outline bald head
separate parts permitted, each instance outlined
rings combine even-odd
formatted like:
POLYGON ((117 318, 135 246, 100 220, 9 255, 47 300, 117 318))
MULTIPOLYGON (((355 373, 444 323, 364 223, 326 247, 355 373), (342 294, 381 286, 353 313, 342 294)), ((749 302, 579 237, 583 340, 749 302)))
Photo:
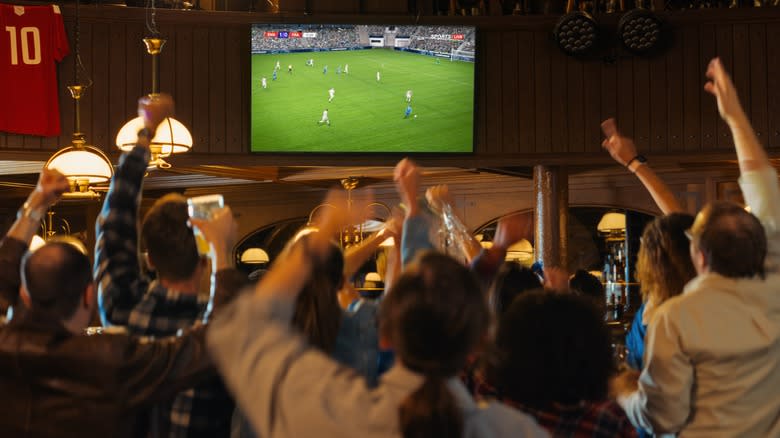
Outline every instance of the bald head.
POLYGON ((740 205, 730 202, 718 201, 708 205, 698 214, 692 227, 691 232, 694 244, 704 257, 704 261, 711 271, 732 278, 747 278, 757 276, 764 277, 764 262, 767 251, 767 242, 763 227, 756 217, 746 211, 740 205))
POLYGON ((88 258, 72 245, 64 242, 50 242, 26 256, 22 263, 22 280, 31 302, 32 307, 47 310, 56 314, 63 319, 70 318, 74 313, 87 288, 93 282, 88 258))

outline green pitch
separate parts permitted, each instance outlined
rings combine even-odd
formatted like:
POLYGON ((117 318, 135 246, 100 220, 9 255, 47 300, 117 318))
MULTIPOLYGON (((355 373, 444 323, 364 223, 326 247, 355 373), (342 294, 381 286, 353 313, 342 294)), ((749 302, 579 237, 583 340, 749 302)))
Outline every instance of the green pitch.
POLYGON ((316 52, 281 54, 257 54, 252 56, 251 149, 257 152, 471 152, 473 140, 473 98, 474 64, 443 59, 438 62, 433 57, 384 49, 371 49, 358 51, 316 52), (405 95, 410 88, 413 92, 411 117, 403 118, 407 105, 405 95), (329 112, 330 125, 318 124, 325 109, 329 112), (278 60, 281 66, 276 81, 272 80, 273 69, 278 60), (329 88, 335 88, 335 97, 329 102, 329 88), (314 68, 304 65, 309 58, 314 58, 314 68), (268 88, 261 88, 261 77, 266 77, 268 88), (288 64, 293 66, 292 74, 288 73, 288 64), (376 80, 377 70, 381 75, 381 81, 376 80), (341 75, 336 73, 339 64, 342 69, 341 75), (349 75, 343 71, 348 63, 349 75), (325 64, 329 70, 322 74, 325 64))

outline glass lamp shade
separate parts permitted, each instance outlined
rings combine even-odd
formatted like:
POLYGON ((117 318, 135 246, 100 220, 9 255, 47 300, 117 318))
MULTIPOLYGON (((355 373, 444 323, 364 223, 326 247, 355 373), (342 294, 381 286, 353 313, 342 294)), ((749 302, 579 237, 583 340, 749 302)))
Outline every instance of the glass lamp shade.
POLYGON ((113 167, 111 163, 103 152, 96 148, 91 146, 75 146, 71 145, 57 151, 48 161, 44 166, 49 169, 55 169, 65 175, 69 180, 76 181, 88 181, 89 185, 109 181, 113 175, 113 167))
POLYGON ((266 251, 260 248, 249 248, 242 253, 240 259, 241 263, 248 264, 259 264, 268 263, 270 260, 268 255, 266 251))
MULTIPOLYGON (((166 118, 158 128, 154 137, 151 141, 152 152, 161 157, 166 157, 172 154, 187 152, 193 147, 193 139, 188 129, 180 122, 173 118, 166 118)), ((145 127, 142 117, 136 117, 128 122, 120 129, 116 139, 116 143, 118 148, 124 151, 130 151, 136 145, 138 132, 145 127)))
POLYGON ((32 252, 36 251, 36 250, 44 245, 45 245, 46 241, 41 237, 37 235, 34 235, 30 244, 29 250, 32 252))
POLYGON ((625 214, 616 212, 608 212, 602 217, 597 226, 597 230, 602 233, 606 233, 608 234, 612 233, 621 232, 626 229, 626 218, 625 214))
POLYGON ((507 249, 505 260, 510 261, 517 261, 523 264, 532 261, 534 252, 534 250, 532 245, 527 239, 523 239, 518 242, 514 244, 507 249))

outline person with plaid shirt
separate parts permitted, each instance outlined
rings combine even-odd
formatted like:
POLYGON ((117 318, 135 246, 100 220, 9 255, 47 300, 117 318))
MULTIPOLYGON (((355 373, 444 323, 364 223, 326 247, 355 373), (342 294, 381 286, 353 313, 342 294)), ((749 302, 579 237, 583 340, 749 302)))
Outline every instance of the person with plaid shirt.
MULTIPOLYGON (((149 147, 137 146, 121 158, 96 224, 96 243, 94 273, 99 289, 99 309, 103 324, 125 326, 131 335, 158 337, 174 336, 198 323, 206 322, 213 303, 217 306, 223 297, 216 295, 213 287, 209 298, 200 293, 201 277, 207 273, 207 260, 198 254, 194 236, 188 224, 186 199, 177 194, 166 195, 155 203, 144 219, 142 226, 142 238, 148 250, 148 259, 158 278, 153 281, 143 273, 139 260, 137 220, 143 180, 150 158, 149 147)), ((178 394, 174 400, 157 406, 151 414, 150 431, 153 436, 188 437, 216 437, 229 435, 230 421, 234 405, 218 377, 214 377, 207 382, 178 394)), ((139 136, 153 137, 149 131, 141 130, 139 136)))
POLYGON ((484 368, 473 365, 467 370, 464 380, 477 398, 498 400, 531 416, 554 437, 595 438, 636 437, 636 431, 623 410, 615 401, 608 399, 608 381, 615 368, 608 329, 604 323, 600 312, 588 297, 569 294, 547 292, 539 290, 518 296, 501 317, 495 341, 495 351, 486 357, 484 368))

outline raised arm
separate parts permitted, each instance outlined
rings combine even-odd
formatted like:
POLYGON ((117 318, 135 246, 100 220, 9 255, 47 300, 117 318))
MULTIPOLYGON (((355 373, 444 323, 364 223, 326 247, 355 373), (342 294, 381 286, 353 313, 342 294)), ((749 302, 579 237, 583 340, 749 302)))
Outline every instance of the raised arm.
POLYGON ((307 344, 289 328, 295 299, 311 273, 313 264, 326 255, 330 238, 342 223, 354 223, 357 218, 348 218, 349 211, 361 211, 357 208, 345 209, 346 201, 342 192, 331 192, 326 203, 343 207, 327 210, 326 217, 318 221, 319 232, 312 234, 310 239, 300 240, 284 251, 258 284, 254 294, 242 297, 224 313, 216 317, 209 330, 209 349, 226 382, 242 410, 259 436, 273 436, 278 427, 287 428, 299 436, 336 436, 343 434, 344 424, 362 421, 361 417, 370 409, 373 402, 363 380, 307 344), (290 417, 306 411, 306 421, 290 421, 290 417))
POLYGON ((58 171, 44 168, 41 173, 36 187, 20 209, 14 222, 0 244, 0 307, 3 308, 16 305, 18 297, 19 288, 21 284, 20 271, 21 259, 28 248, 34 235, 41 225, 41 220, 49 208, 57 202, 63 193, 69 190, 67 178, 58 171))
POLYGON ((464 224, 462 219, 457 213, 454 207, 454 201, 450 193, 447 185, 438 185, 426 189, 426 199, 433 209, 442 215, 444 225, 468 264, 481 253, 482 246, 468 230, 464 224))
POLYGON ((716 97, 719 111, 722 118, 728 124, 733 136, 740 169, 742 173, 753 170, 757 170, 771 166, 766 153, 758 139, 744 111, 739 99, 737 91, 729 75, 725 70, 719 58, 714 58, 709 64, 706 73, 709 80, 705 85, 704 89, 716 97))
POLYGON ((663 182, 646 162, 644 158, 638 154, 632 139, 622 136, 618 130, 614 119, 610 118, 604 121, 601 126, 606 138, 601 145, 610 153, 614 160, 628 169, 638 177, 640 181, 648 191, 661 211, 665 214, 684 211, 679 202, 667 185, 663 182))
POLYGON ((148 280, 141 273, 138 250, 138 213, 143 179, 150 157, 149 143, 157 127, 168 115, 172 114, 173 102, 169 95, 161 95, 153 99, 147 98, 139 99, 139 113, 144 119, 145 128, 139 132, 136 148, 121 157, 100 214, 96 222, 96 237, 94 274, 98 287, 99 306, 101 319, 104 325, 126 325, 131 311, 141 299, 148 286, 148 280))
POLYGON ((401 241, 401 259, 404 266, 413 259, 416 254, 421 251, 435 248, 430 239, 430 216, 420 211, 420 206, 417 197, 421 179, 421 170, 411 159, 405 158, 398 163, 394 170, 394 181, 401 200, 406 208, 401 241))
POLYGON ((360 268, 377 250, 384 241, 389 238, 398 239, 400 235, 399 224, 396 218, 390 217, 387 221, 382 229, 362 241, 359 245, 353 246, 345 250, 344 257, 344 267, 343 272, 346 279, 351 278, 360 268))

